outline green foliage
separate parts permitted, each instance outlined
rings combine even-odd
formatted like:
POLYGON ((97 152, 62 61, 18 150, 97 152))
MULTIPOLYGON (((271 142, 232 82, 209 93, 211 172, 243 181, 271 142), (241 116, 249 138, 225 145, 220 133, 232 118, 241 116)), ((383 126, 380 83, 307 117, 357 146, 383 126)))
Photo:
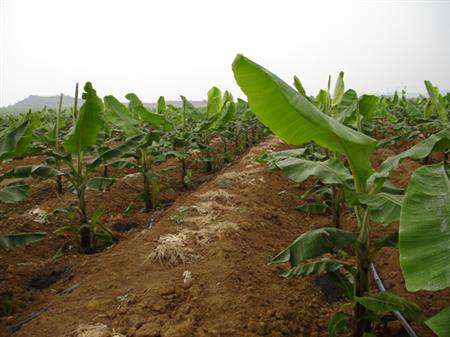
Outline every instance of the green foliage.
POLYGON ((411 291, 426 290, 436 291, 450 286, 450 250, 449 246, 450 238, 450 227, 448 223, 450 216, 450 180, 443 164, 438 164, 430 166, 422 167, 415 171, 411 177, 406 192, 401 214, 399 234, 400 262, 405 279, 407 289, 411 291))
MULTIPOLYGON (((424 159, 434 150, 449 150, 448 126, 441 124, 441 130, 410 149, 383 162, 378 173, 373 169, 369 159, 377 142, 361 132, 374 130, 374 119, 380 107, 393 106, 402 112, 413 103, 405 98, 404 93, 401 98, 379 100, 375 95, 364 95, 359 98, 353 90, 345 90, 342 71, 337 80, 332 99, 330 95, 330 78, 327 91, 323 90, 311 101, 305 98, 300 84, 294 80, 298 93, 272 73, 239 54, 233 64, 233 70, 237 82, 248 98, 251 107, 260 120, 282 139, 293 145, 307 144, 310 140, 327 149, 328 160, 305 159, 306 149, 298 156, 282 154, 278 156, 271 154, 259 159, 283 171, 292 181, 301 182, 314 175, 324 186, 331 185, 337 196, 339 191, 345 190, 345 200, 349 207, 354 207, 357 221, 357 231, 350 232, 328 227, 303 233, 287 248, 271 259, 271 263, 281 263, 290 262, 292 268, 282 276, 292 276, 328 272, 345 289, 354 293, 349 296, 354 302, 353 335, 359 337, 370 333, 370 318, 391 311, 400 311, 421 323, 424 319, 417 306, 391 293, 369 294, 369 266, 374 256, 382 247, 397 247, 398 237, 396 232, 386 237, 372 239, 370 219, 387 225, 401 218, 408 207, 408 196, 403 201, 403 191, 391 185, 387 179, 403 158, 424 159), (327 254, 351 247, 355 250, 356 270, 337 260, 306 261, 327 254), (339 277, 341 269, 345 269, 353 278, 339 277)), ((419 231, 411 234, 411 252, 418 258, 424 255, 417 247, 422 244, 424 250, 429 249, 436 259, 428 265, 436 274, 449 274, 445 257, 439 253, 448 254, 448 238, 445 234, 446 220, 450 215, 446 210, 450 204, 448 176, 442 181, 445 170, 441 167, 440 193, 435 189, 439 175, 434 174, 435 183, 429 182, 430 192, 422 198, 416 195, 410 199, 417 203, 412 207, 415 221, 431 240, 424 240, 419 231), (423 211, 423 204, 441 220, 424 220, 430 215, 423 211), (436 228, 425 229, 428 223, 436 228), (437 224, 442 227, 439 233, 437 224)), ((421 117, 410 118, 404 115, 404 124, 416 123, 421 117)), ((302 206, 305 211, 322 204, 317 203, 302 206)), ((338 211, 340 199, 336 197, 332 201, 338 211)), ((399 119, 388 111, 393 121, 399 119)), ((441 283, 434 280, 430 282, 435 286, 441 283)), ((402 236, 400 231, 400 250, 402 245, 402 236)), ((417 270, 417 264, 411 268, 417 270)), ((398 124, 394 127, 404 128, 398 124)), ((414 104, 424 104, 420 101, 414 104)))
POLYGON ((298 237, 290 246, 271 259, 270 264, 277 264, 288 262, 290 262, 292 266, 297 266, 303 261, 320 256, 330 251, 335 248, 341 249, 350 246, 356 241, 357 237, 355 233, 331 227, 326 227, 307 232, 298 237))
POLYGON ((328 337, 336 337, 341 333, 346 331, 349 327, 349 323, 350 317, 347 313, 339 312, 332 316, 328 324, 328 337))
POLYGON ((75 154, 86 150, 95 144, 102 125, 102 115, 104 107, 101 99, 97 95, 90 82, 86 82, 82 97, 85 101, 81 107, 74 125, 63 145, 66 151, 75 154))
POLYGON ((352 177, 348 169, 339 160, 333 159, 329 159, 323 162, 319 161, 312 161, 299 158, 288 158, 276 162, 276 166, 284 172, 288 178, 299 183, 304 181, 311 176, 315 176, 322 182, 326 184, 338 184, 345 185, 351 183, 352 177))
POLYGON ((355 300, 371 311, 378 315, 386 313, 393 311, 398 311, 404 314, 408 317, 420 323, 424 323, 424 317, 420 310, 418 305, 407 300, 390 292, 387 291, 376 294, 369 294, 365 296, 361 297, 356 297, 355 300))
POLYGON ((19 202, 23 200, 27 197, 29 189, 30 188, 26 185, 21 183, 15 183, 2 187, 0 187, 0 202, 9 203, 14 203, 19 202))
POLYGON ((222 105, 222 95, 220 90, 216 87, 212 87, 208 92, 207 97, 208 95, 207 108, 206 115, 207 117, 216 115, 220 112, 222 105))
POLYGON ((345 90, 344 79, 344 72, 341 71, 338 77, 334 88, 332 100, 332 106, 336 106, 340 104, 343 98, 345 90))
POLYGON ((23 143, 28 130, 29 130, 30 123, 28 119, 19 124, 18 126, 11 127, 3 131, 0 135, 0 162, 2 162, 6 159, 16 156, 21 149, 24 145, 23 143))
POLYGON ((334 272, 338 270, 343 267, 348 266, 348 264, 333 260, 329 259, 324 259, 310 263, 306 263, 300 266, 296 266, 285 272, 280 275, 284 277, 299 276, 303 276, 313 274, 317 274, 334 272))
POLYGON ((0 249, 8 250, 23 247, 30 244, 40 241, 45 237, 46 233, 42 232, 36 232, 32 233, 24 233, 4 235, 0 235, 0 249))
POLYGON ((373 172, 369 159, 376 145, 376 141, 341 124, 319 110, 303 96, 299 94, 288 85, 272 73, 241 55, 238 55, 233 63, 233 71, 237 82, 248 98, 253 111, 263 123, 269 127, 279 137, 290 144, 297 145, 305 143, 311 140, 328 149, 346 155, 357 182, 358 188, 364 189, 366 180, 373 172))
POLYGON ((440 337, 445 337, 450 335, 450 307, 446 307, 448 308, 442 310, 442 311, 430 318, 425 321, 425 324, 429 327, 440 337))

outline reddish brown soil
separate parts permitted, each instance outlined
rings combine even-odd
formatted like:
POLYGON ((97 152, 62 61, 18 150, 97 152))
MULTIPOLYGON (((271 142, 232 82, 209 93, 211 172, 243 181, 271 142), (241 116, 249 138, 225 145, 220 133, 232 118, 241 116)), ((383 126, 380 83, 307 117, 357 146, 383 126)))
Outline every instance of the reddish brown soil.
MULTIPOLYGON (((295 210, 299 197, 314 181, 309 181, 299 187, 278 172, 271 172, 254 161, 255 156, 267 149, 280 150, 288 147, 272 136, 260 145, 255 147, 245 156, 191 193, 172 192, 167 198, 176 200, 173 205, 150 214, 139 213, 135 210, 126 215, 118 216, 133 198, 140 182, 121 180, 107 193, 92 192, 89 198, 94 207, 105 206, 111 213, 104 219, 109 225, 118 222, 137 222, 138 226, 125 234, 117 244, 98 254, 69 256, 53 261, 50 257, 63 241, 52 237, 23 251, 2 253, 1 266, 6 260, 6 289, 13 289, 14 296, 25 288, 22 283, 38 270, 57 271, 67 268, 61 279, 46 289, 25 291, 30 301, 24 300, 24 305, 32 303, 11 317, 3 319, 1 332, 7 337, 7 329, 29 315, 45 307, 47 303, 53 303, 47 310, 23 326, 14 336, 89 336, 75 333, 80 325, 102 323, 109 332, 101 336, 114 336, 113 332, 129 336, 159 336, 163 337, 194 336, 326 336, 328 319, 345 304, 345 299, 336 300, 336 291, 325 281, 318 281, 313 277, 285 279, 278 276, 283 267, 267 266, 268 257, 277 253, 299 235, 311 229, 330 225, 331 216, 308 216, 295 210), (185 232, 187 246, 181 246, 180 251, 186 259, 184 263, 159 263, 149 257, 169 234, 180 236, 185 232), (56 293, 74 285, 80 285, 74 291, 61 295, 56 293), (34 267, 23 266, 29 260, 34 267)), ((375 261, 386 287, 420 304, 425 314, 429 315, 450 304, 450 291, 406 293, 398 262, 398 252, 394 249, 383 249, 375 261)), ((71 201, 71 197, 54 198, 51 186, 42 183, 35 186, 32 198, 5 214, 19 218, 27 209, 38 204, 47 210, 71 201)), ((404 187, 406 177, 418 163, 405 161, 394 176, 396 182, 404 187)), ((379 336, 403 336, 398 325, 392 324, 385 330, 377 330, 379 336)), ((347 211, 343 216, 343 226, 350 229, 354 226, 353 216, 347 211)), ((394 230, 395 226, 384 229, 377 225, 375 232, 376 236, 394 230)), ((415 326, 421 336, 434 336, 428 329, 415 326)), ((27 222, 27 230, 42 229, 43 225, 27 222)), ((379 162, 387 153, 377 153, 375 160, 379 162)))
MULTIPOLYGON (((76 196, 66 191, 62 196, 57 196, 54 182, 26 179, 27 183, 33 187, 29 195, 22 203, 10 204, 0 203, 0 233, 45 231, 47 235, 44 241, 29 246, 23 249, 16 249, 9 251, 0 251, 0 323, 10 325, 16 315, 21 315, 24 310, 38 308, 48 303, 48 295, 55 292, 51 283, 61 279, 62 283, 69 282, 73 275, 73 267, 79 256, 77 244, 74 237, 68 234, 61 236, 53 233, 57 228, 77 221, 62 214, 48 218, 45 223, 40 223, 35 215, 29 212, 37 208, 47 212, 76 203, 76 196), (10 306, 11 313, 4 312, 3 305, 6 301, 10 306), (44 289, 36 289, 36 287, 42 288, 45 283, 44 289)), ((127 169, 119 171, 114 169, 109 169, 109 175, 119 179, 109 191, 101 192, 92 190, 88 191, 87 198, 90 213, 99 208, 106 210, 101 222, 113 230, 119 239, 124 239, 129 235, 128 230, 134 231, 149 227, 160 217, 164 210, 181 195, 192 193, 192 190, 184 191, 181 185, 179 164, 173 157, 154 168, 162 174, 160 181, 161 193, 158 199, 160 204, 156 211, 149 213, 142 213, 143 202, 136 199, 143 189, 141 176, 134 170, 127 169), (131 203, 133 207, 124 217, 124 211, 131 203)), ((45 161, 45 156, 34 156, 16 160, 0 165, 0 173, 17 166, 39 164, 45 161)), ((200 164, 189 163, 189 168, 193 170, 192 184, 193 188, 212 178, 216 173, 204 173, 200 164)), ((103 173, 100 167, 98 174, 103 173)), ((1 182, 5 184, 12 180, 1 182)))

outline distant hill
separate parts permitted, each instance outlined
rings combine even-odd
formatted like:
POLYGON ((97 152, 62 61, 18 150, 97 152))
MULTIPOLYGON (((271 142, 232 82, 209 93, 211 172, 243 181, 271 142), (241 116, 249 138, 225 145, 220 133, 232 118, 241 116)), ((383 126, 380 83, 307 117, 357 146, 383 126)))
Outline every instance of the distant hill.
MULTIPOLYGON (((0 108, 0 113, 13 113, 13 114, 26 112, 30 110, 35 111, 41 110, 45 107, 53 109, 57 109, 59 102, 60 96, 47 96, 31 95, 26 98, 12 105, 0 108)), ((74 101, 74 97, 67 95, 63 95, 63 100, 62 104, 63 108, 67 108, 73 105, 74 101)), ((82 104, 83 100, 79 99, 79 104, 82 104)))
MULTIPOLYGON (((31 95, 26 98, 12 105, 0 108, 0 114, 17 114, 29 111, 30 109, 33 111, 37 111, 41 110, 45 107, 53 109, 57 109, 59 102, 59 96, 47 96, 31 95)), ((62 104, 63 108, 68 108, 73 106, 74 101, 74 97, 68 95, 64 95, 62 104)), ((207 105, 204 99, 203 101, 190 101, 194 106, 199 107, 207 105)), ((180 107, 182 103, 181 101, 166 101, 166 104, 170 104, 175 106, 180 107)), ((154 108, 156 107, 156 103, 144 103, 147 107, 154 108)), ((79 98, 79 106, 84 102, 79 98)))

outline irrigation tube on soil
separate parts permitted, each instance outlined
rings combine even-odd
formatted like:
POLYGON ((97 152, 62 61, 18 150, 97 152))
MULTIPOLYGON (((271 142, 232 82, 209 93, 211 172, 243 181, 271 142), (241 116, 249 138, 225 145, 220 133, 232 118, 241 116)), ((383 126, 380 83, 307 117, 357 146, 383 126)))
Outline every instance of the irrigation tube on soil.
MULTIPOLYGON (((399 311, 393 311, 394 314, 400 322, 409 335, 409 336, 414 337, 418 337, 417 335, 411 326, 404 317, 399 311)), ((371 269, 376 283, 380 291, 383 292, 386 290, 378 273, 373 263, 371 263, 371 269)))

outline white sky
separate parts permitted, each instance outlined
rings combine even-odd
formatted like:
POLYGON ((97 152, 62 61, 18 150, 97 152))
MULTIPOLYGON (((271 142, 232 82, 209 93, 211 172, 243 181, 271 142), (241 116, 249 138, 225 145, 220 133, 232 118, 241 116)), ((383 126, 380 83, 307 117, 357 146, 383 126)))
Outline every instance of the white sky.
POLYGON ((0 106, 13 103, 31 94, 54 95, 62 92, 73 95, 75 82, 92 81, 100 95, 113 94, 121 99, 127 92, 134 92, 145 101, 155 101, 160 94, 175 100, 182 94, 193 100, 204 98, 208 89, 214 85, 240 95, 231 71, 231 64, 236 53, 242 53, 269 69, 290 83, 294 74, 299 75, 308 93, 315 93, 326 85, 328 73, 336 76, 340 69, 345 71, 346 86, 369 92, 385 92, 406 87, 409 92, 423 91, 423 80, 428 79, 441 88, 450 89, 450 1, 351 1, 225 0, 158 0, 0 0, 1 21, 0 106))

